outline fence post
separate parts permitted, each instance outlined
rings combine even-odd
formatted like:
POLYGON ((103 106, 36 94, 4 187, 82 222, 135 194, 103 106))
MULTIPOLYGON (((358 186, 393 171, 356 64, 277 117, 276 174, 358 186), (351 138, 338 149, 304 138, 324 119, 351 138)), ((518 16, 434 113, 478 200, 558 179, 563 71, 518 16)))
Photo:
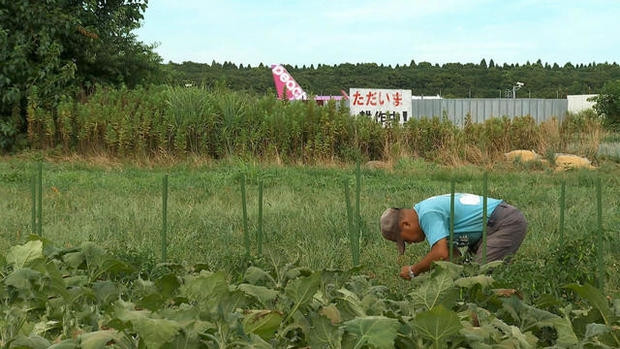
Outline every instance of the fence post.
POLYGON ((483 216, 482 226, 483 230, 482 235, 483 240, 482 244, 483 252, 482 263, 486 265, 487 253, 487 190, 488 174, 485 170, 483 177, 483 211, 482 218, 483 216))
POLYGON ((243 226, 244 242, 246 253, 246 257, 249 257, 250 253, 250 240, 248 227, 247 208, 246 195, 245 178, 245 174, 243 174, 241 180, 242 207, 243 213, 243 226))
POLYGON ((454 210, 455 210, 454 206, 455 202, 455 179, 453 175, 451 179, 450 204, 450 225, 449 248, 449 260, 452 261, 453 259, 454 237, 454 223, 455 215, 454 210))
POLYGON ((353 215, 352 209, 350 201, 350 192, 347 180, 343 181, 345 197, 347 219, 349 236, 350 246, 352 258, 352 262, 354 266, 358 264, 358 260, 356 259, 356 255, 354 249, 354 244, 355 236, 354 232, 353 215))
POLYGON ((361 177, 360 160, 358 160, 356 166, 356 199, 355 216, 356 222, 354 238, 354 255, 355 265, 359 265, 360 254, 359 245, 359 241, 361 234, 361 226, 360 203, 361 181, 361 177))
POLYGON ((167 258, 167 211, 168 189, 168 176, 169 175, 165 174, 162 180, 162 223, 161 240, 161 244, 162 262, 166 262, 167 258))
POLYGON ((40 160, 38 163, 38 201, 37 206, 38 206, 37 210, 38 220, 38 232, 37 232, 39 236, 42 236, 42 163, 40 160))
POLYGON ((31 183, 31 188, 32 210, 32 215, 31 219, 32 219, 31 227, 32 233, 33 235, 37 235, 37 190, 37 175, 34 171, 32 176, 31 183))
POLYGON ((258 202, 259 200, 258 207, 258 252, 259 256, 262 255, 263 228, 263 181, 261 180, 259 181, 258 194, 258 202))
POLYGON ((597 246, 598 254, 597 252, 598 276, 598 286, 601 291, 604 287, 605 270, 604 269, 604 249, 603 238, 602 209, 602 196, 601 179, 599 176, 596 183, 597 199, 597 227, 598 233, 597 246))
POLYGON ((565 180, 563 180, 561 184, 560 199, 560 224, 559 229, 560 235, 560 239, 562 242, 564 238, 564 234, 565 212, 565 180))

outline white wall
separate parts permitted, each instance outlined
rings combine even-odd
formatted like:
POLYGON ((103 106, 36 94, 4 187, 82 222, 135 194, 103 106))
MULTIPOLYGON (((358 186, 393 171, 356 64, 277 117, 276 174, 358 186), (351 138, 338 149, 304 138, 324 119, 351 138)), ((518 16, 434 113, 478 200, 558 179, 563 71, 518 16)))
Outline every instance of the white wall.
POLYGON ((598 96, 597 94, 588 94, 586 95, 567 95, 568 105, 568 112, 575 113, 588 109, 591 109, 596 102, 591 102, 586 100, 590 98, 598 96))

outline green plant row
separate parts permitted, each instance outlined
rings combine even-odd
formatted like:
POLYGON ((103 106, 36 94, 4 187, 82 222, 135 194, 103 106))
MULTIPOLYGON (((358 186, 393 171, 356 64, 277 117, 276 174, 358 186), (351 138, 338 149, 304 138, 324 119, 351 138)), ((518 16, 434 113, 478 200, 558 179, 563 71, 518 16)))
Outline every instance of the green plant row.
POLYGON ((563 347, 618 347, 620 343, 620 299, 608 300, 593 286, 573 284, 565 286, 580 297, 580 303, 568 304, 556 300, 537 307, 520 300, 518 290, 493 288, 493 278, 489 275, 499 262, 482 265, 458 265, 446 262, 437 263, 433 271, 414 279, 408 293, 396 295, 384 286, 375 284, 368 276, 357 274, 360 269, 314 271, 283 260, 276 254, 253 262, 236 281, 228 280, 224 273, 209 270, 206 265, 185 266, 171 263, 161 264, 150 270, 136 272, 136 268, 110 255, 93 243, 84 243, 79 247, 58 249, 48 241, 34 238, 25 244, 12 247, 3 262, 0 289, 1 298, 0 345, 6 348, 99 348, 106 346, 121 348, 184 348, 241 347, 384 348, 513 347, 525 348, 546 346, 563 347))
POLYGON ((513 118, 492 118, 481 124, 473 123, 469 117, 464 128, 459 128, 443 117, 409 120, 403 124, 393 121, 384 127, 370 118, 350 116, 347 107, 330 102, 324 106, 308 103, 281 101, 269 96, 259 96, 222 89, 208 90, 197 88, 155 86, 130 90, 100 88, 86 100, 63 99, 54 110, 44 107, 34 93, 30 96, 27 109, 28 139, 31 147, 38 149, 60 149, 65 152, 109 154, 115 156, 150 156, 164 153, 178 155, 191 153, 216 158, 223 158, 231 155, 264 159, 277 159, 287 162, 309 162, 325 160, 394 159, 402 155, 414 155, 445 163, 464 162, 480 163, 514 149, 534 149, 544 154, 548 151, 561 151, 575 143, 588 145, 578 150, 586 156, 595 155, 598 149, 598 139, 594 136, 600 132, 600 122, 594 117, 577 116, 567 117, 561 124, 556 119, 539 125, 529 116, 513 118))

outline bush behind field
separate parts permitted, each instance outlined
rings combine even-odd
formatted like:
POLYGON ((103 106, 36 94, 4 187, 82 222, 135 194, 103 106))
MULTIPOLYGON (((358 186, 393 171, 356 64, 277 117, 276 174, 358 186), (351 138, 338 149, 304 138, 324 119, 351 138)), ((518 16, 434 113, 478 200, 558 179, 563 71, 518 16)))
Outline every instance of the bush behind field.
POLYGON ((501 157, 502 153, 516 149, 533 149, 543 155, 551 151, 570 151, 592 157, 597 153, 601 130, 600 121, 592 114, 569 115, 562 123, 552 120, 538 125, 531 116, 494 118, 474 124, 468 116, 465 128, 459 128, 445 118, 412 119, 403 124, 393 122, 384 127, 369 118, 350 116, 347 108, 332 102, 322 107, 312 103, 293 103, 268 96, 259 96, 217 88, 211 90, 162 86, 130 90, 99 88, 92 96, 83 100, 65 99, 53 110, 43 107, 35 94, 30 96, 27 111, 29 144, 36 149, 61 149, 65 152, 108 154, 114 156, 139 156, 195 154, 217 159, 231 156, 293 162, 312 163, 318 161, 348 161, 360 159, 393 160, 409 154, 448 164, 467 163, 481 163, 501 157))

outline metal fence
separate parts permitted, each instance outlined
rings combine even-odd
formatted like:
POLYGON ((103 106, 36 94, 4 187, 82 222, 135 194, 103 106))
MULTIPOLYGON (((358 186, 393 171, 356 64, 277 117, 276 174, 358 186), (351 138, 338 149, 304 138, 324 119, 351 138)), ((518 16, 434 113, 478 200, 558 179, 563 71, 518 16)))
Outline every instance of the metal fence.
POLYGON ((506 116, 510 118, 517 116, 522 116, 529 115, 539 123, 555 117, 559 120, 563 119, 567 112, 568 108, 568 101, 565 99, 541 99, 519 98, 515 99, 501 98, 466 98, 462 99, 421 99, 412 101, 412 117, 419 119, 427 117, 441 117, 445 115, 456 125, 463 126, 466 115, 470 114, 473 122, 482 122, 489 118, 506 116))

